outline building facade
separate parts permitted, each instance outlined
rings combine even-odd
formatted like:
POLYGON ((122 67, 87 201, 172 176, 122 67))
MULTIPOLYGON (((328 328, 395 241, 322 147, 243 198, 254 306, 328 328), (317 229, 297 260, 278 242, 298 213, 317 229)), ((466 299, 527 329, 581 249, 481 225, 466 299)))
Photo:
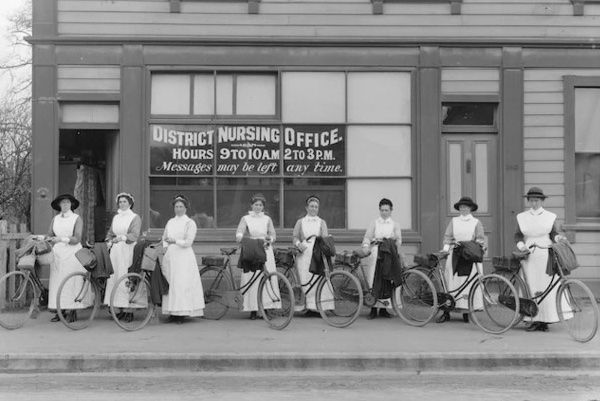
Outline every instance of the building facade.
POLYGON ((557 213, 577 252, 582 267, 573 273, 600 289, 600 15, 600 0, 575 0, 34 0, 33 21, 33 225, 35 232, 45 232, 52 216, 50 201, 61 192, 75 192, 83 198, 88 235, 102 236, 119 191, 131 192, 150 235, 158 235, 171 214, 170 198, 179 192, 191 198, 190 216, 198 223, 197 253, 214 253, 220 245, 232 243, 238 219, 248 210, 250 193, 261 192, 267 196, 267 211, 273 219, 280 243, 290 243, 293 224, 303 213, 305 196, 315 193, 322 199, 321 211, 341 247, 357 247, 369 221, 377 216, 377 201, 384 196, 394 201, 394 216, 402 225, 406 254, 439 250, 444 228, 455 212, 452 206, 462 194, 475 198, 488 240, 488 256, 507 254, 513 246, 516 214, 525 208, 523 195, 529 186, 541 186, 549 196, 545 208, 557 213))

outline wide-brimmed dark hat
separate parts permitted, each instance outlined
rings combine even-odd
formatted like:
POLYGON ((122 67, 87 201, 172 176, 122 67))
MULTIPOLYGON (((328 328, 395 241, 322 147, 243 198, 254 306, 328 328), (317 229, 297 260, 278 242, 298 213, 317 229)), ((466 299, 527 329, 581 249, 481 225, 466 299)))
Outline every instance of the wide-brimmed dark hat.
POLYGON ((456 210, 459 210, 459 206, 462 205, 466 205, 470 207, 473 212, 477 210, 478 209, 478 205, 469 197, 464 196, 466 197, 461 197, 459 201, 453 205, 456 210))
POLYGON ((547 197, 543 192, 542 188, 536 187, 531 187, 528 191, 526 195, 524 195, 524 197, 529 198, 533 198, 546 199, 547 197))
POLYGON ((78 208, 80 202, 72 195, 70 194, 63 194, 58 196, 51 202, 51 206, 54 210, 59 211, 61 210, 60 205, 61 201, 66 199, 70 201, 71 203, 71 210, 74 210, 78 208))

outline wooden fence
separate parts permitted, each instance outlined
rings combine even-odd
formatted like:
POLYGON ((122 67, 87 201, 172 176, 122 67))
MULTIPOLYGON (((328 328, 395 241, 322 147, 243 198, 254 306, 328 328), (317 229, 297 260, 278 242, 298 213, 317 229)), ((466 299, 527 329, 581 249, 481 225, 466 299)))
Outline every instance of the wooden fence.
MULTIPOLYGON (((32 233, 28 232, 26 224, 8 224, 7 221, 0 220, 0 277, 10 272, 15 271, 17 262, 16 250, 20 247, 22 240, 28 237, 32 233)), ((10 288, 6 288, 5 296, 11 296, 14 290, 10 288)), ((4 307, 5 298, 0 296, 0 308, 4 307)), ((0 295, 3 291, 0 288, 0 295)))

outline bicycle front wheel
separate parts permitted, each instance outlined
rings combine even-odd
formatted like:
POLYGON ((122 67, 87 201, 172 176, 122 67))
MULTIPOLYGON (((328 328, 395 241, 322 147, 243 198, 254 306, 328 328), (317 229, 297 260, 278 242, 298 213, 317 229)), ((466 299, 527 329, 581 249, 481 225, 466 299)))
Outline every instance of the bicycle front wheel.
POLYGON ((402 283, 394 289, 392 296, 392 306, 400 318, 406 323, 412 326, 424 326, 432 320, 438 311, 438 301, 436 288, 433 282, 422 271, 411 269, 404 272, 402 276, 402 283))
POLYGON ((229 308, 227 293, 232 290, 232 285, 224 270, 216 267, 207 266, 200 271, 200 275, 205 299, 204 318, 212 320, 219 320, 226 314, 229 308))
POLYGON ((520 300, 516 290, 509 280, 497 274, 489 274, 478 279, 473 285, 469 294, 469 307, 471 319, 474 323, 484 331, 491 334, 500 334, 505 332, 511 328, 519 318, 520 300))
POLYGON ((35 289, 33 283, 26 274, 20 271, 15 271, 5 275, 0 278, 0 326, 10 330, 22 327, 26 321, 30 318, 35 306, 34 300, 36 299, 35 289))
POLYGON ((266 272, 259 284, 258 291, 258 305, 259 311, 265 321, 274 329, 281 330, 288 326, 293 317, 295 304, 292 286, 285 276, 279 272, 266 272))
POLYGON ((100 305, 100 293, 98 289, 88 273, 78 272, 68 274, 59 286, 57 294, 57 313, 61 321, 68 327, 73 330, 80 330, 88 327, 91 322, 94 318, 100 305))
MULTIPOLYGON (((113 319, 119 327, 127 331, 133 331, 138 330, 146 326, 153 316, 155 307, 152 301, 150 284, 141 274, 135 273, 129 273, 120 277, 115 283, 112 289, 110 299, 110 312, 113 319), (128 302, 115 305, 119 292, 123 292, 124 289, 128 296, 128 302)), ((124 301, 121 296, 120 302, 124 301)))
POLYGON ((363 294, 360 282, 356 277, 346 271, 340 270, 335 270, 330 273, 330 279, 324 277, 320 278, 316 293, 316 306, 322 317, 330 326, 341 328, 346 327, 353 323, 359 316, 363 302, 363 294))
POLYGON ((566 279, 560 286, 557 292, 556 302, 557 310, 560 321, 564 324, 572 338, 579 342, 589 342, 595 335, 598 328, 599 310, 594 296, 590 289, 581 281, 574 279, 566 279))

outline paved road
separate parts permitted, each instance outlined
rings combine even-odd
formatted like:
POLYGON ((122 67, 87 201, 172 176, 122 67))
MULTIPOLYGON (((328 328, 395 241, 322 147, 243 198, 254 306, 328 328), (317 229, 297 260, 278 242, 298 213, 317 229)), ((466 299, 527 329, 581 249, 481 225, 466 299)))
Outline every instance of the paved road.
POLYGON ((592 372, 581 372, 575 375, 565 372, 542 373, 530 372, 517 375, 496 373, 466 374, 377 374, 341 372, 307 373, 293 372, 275 373, 183 373, 152 372, 131 374, 70 374, 0 375, 0 401, 50 401, 57 400, 102 401, 205 400, 242 401, 246 400, 313 401, 327 400, 362 401, 393 400, 412 401, 481 401, 600 401, 600 374, 592 372))

